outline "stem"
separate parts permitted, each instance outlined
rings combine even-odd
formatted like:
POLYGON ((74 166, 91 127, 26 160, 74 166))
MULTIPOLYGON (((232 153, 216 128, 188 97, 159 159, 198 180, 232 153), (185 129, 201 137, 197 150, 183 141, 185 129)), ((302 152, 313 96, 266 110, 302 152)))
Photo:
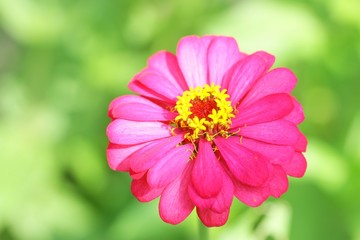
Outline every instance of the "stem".
POLYGON ((207 227, 203 225, 203 224, 199 219, 199 240, 209 240, 209 232, 207 227))

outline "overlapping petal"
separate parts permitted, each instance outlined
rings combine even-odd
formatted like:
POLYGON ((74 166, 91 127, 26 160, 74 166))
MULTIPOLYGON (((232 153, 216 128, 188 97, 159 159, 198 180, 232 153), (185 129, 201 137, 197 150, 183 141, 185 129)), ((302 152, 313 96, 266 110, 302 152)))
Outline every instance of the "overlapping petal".
POLYGON ((180 176, 165 188, 160 198, 159 206, 159 210, 160 216, 164 221, 173 224, 177 224, 183 221, 192 211, 194 207, 194 204, 191 200, 188 194, 188 187, 190 183, 191 179, 191 174, 194 162, 188 162, 184 170, 180 176))
POLYGON ((130 168, 135 172, 140 172, 145 171, 152 167, 170 151, 175 149, 177 144, 181 142, 184 138, 180 135, 176 135, 168 138, 164 138, 159 140, 154 141, 146 145, 129 156, 130 168))
POLYGON ((299 137, 296 142, 294 146, 296 151, 301 152, 305 152, 307 148, 307 144, 308 144, 307 140, 304 134, 300 132, 299 137))
POLYGON ((210 227, 222 226, 223 225, 227 222, 229 215, 230 210, 229 209, 223 212, 219 213, 216 212, 206 208, 205 209, 197 208, 197 213, 199 217, 205 226, 210 227))
POLYGON ((302 107, 298 101, 293 97, 292 98, 292 99, 294 107, 293 109, 284 119, 294 123, 295 124, 300 124, 305 118, 304 113, 302 107))
POLYGON ((230 207, 232 203, 234 192, 234 188, 233 183, 229 176, 223 170, 223 185, 221 190, 217 196, 216 197, 214 202, 213 203, 211 208, 214 212, 221 213, 228 210, 230 207))
POLYGON ((248 149, 249 149, 254 152, 260 153, 262 155, 266 157, 271 164, 278 164, 282 165, 285 164, 292 159, 295 153, 295 149, 293 146, 279 145, 271 144, 243 137, 240 141, 240 138, 239 141, 241 145, 248 149))
POLYGON ((135 76, 129 84, 129 89, 143 96, 151 98, 160 100, 166 102, 170 104, 175 104, 177 96, 181 95, 182 91, 180 87, 175 85, 165 77, 161 75, 157 70, 147 68, 135 76))
POLYGON ((247 95, 243 98, 240 104, 241 106, 245 106, 265 96, 276 93, 290 93, 296 85, 297 79, 293 73, 289 69, 285 68, 277 68, 270 71, 261 77, 252 87, 249 91, 247 95))
POLYGON ((207 55, 209 46, 211 42, 215 37, 205 37, 189 36, 181 39, 178 44, 177 51, 177 56, 180 68, 187 82, 188 86, 194 88, 198 86, 202 86, 207 83, 208 71, 208 60, 207 55))
POLYGON ((250 138, 268 143, 282 145, 294 145, 297 141, 301 134, 296 125, 288 121, 284 120, 279 120, 271 122, 263 123, 254 125, 246 126, 240 129, 240 135, 250 138))
POLYGON ((216 158, 210 143, 205 140, 201 140, 199 146, 199 151, 195 160, 194 166, 191 174, 192 180, 189 186, 189 196, 198 208, 205 209, 210 209, 215 212, 220 213, 224 212, 230 207, 233 197, 233 183, 224 170, 218 159, 216 158))
POLYGON ((108 162, 109 165, 111 169, 119 171, 129 171, 130 167, 130 163, 128 157, 129 156, 136 151, 144 146, 149 143, 145 143, 136 145, 121 145, 110 143, 109 144, 106 151, 108 162))
POLYGON ((282 194, 286 192, 288 188, 288 179, 286 174, 282 167, 278 165, 274 164, 273 166, 272 164, 272 172, 271 177, 269 182, 269 186, 270 192, 273 197, 279 198, 282 194))
MULTIPOLYGON (((185 144, 187 145, 178 146, 172 149, 167 153, 162 155, 162 157, 148 172, 148 176, 147 180, 150 186, 155 187, 165 187, 175 179, 179 177, 183 171, 189 159, 192 154, 194 149, 192 144, 185 144)), ((164 153, 164 151, 160 151, 164 153)))
POLYGON ((289 174, 290 176, 299 178, 303 176, 305 172, 307 167, 307 163, 305 158, 303 154, 299 152, 296 152, 291 160, 287 162, 287 163, 283 165, 283 168, 288 176, 289 174))
POLYGON ((138 179, 132 181, 131 186, 131 190, 133 194, 139 201, 144 202, 148 202, 158 197, 159 197, 163 190, 163 188, 154 188, 150 186, 149 185, 146 180, 147 176, 145 174, 142 178, 138 179))
POLYGON ((231 102, 236 106, 239 102, 252 87, 256 80, 260 77, 269 69, 272 64, 274 60, 273 56, 267 53, 259 51, 244 58, 240 61, 235 64, 229 71, 225 77, 224 82, 225 87, 228 85, 228 94, 229 92, 231 102))
POLYGON ((270 191, 268 186, 262 186, 256 187, 247 185, 240 182, 236 180, 234 180, 234 193, 235 197, 245 204, 252 207, 256 207, 262 204, 270 195, 270 191))
POLYGON ((224 87, 223 83, 223 79, 227 71, 237 62, 242 59, 246 56, 245 54, 240 52, 237 44, 235 39, 228 37, 217 37, 209 44, 207 56, 208 72, 208 79, 207 83, 209 84, 214 83, 215 85, 219 85, 224 87))
POLYGON ((109 116, 114 119, 120 118, 122 119, 136 121, 141 121, 145 122, 150 121, 168 121, 173 120, 176 116, 176 114, 167 110, 151 101, 145 98, 139 96, 131 95, 127 95, 116 98, 112 101, 109 107, 109 116))
POLYGON ((211 144, 207 141, 201 138, 199 146, 199 149, 194 165, 192 173, 192 183, 196 192, 198 193, 200 197, 206 198, 210 198, 216 196, 220 191, 222 187, 223 183, 223 178, 222 167, 219 162, 214 153, 211 144))
POLYGON ((268 95, 262 98, 250 105, 238 109, 238 113, 236 117, 232 121, 232 128, 239 128, 245 125, 249 126, 250 125, 274 121, 282 118, 286 116, 291 112, 294 107, 292 99, 288 94, 284 93, 280 93, 278 94, 274 94, 268 95))
POLYGON ((239 139, 235 137, 231 137, 227 139, 221 137, 215 138, 215 142, 230 171, 237 180, 245 184, 252 186, 260 186, 267 180, 269 176, 268 167, 268 163, 262 156, 255 153, 241 146, 239 139))
POLYGON ((188 86, 179 67, 178 62, 178 61, 175 55, 169 52, 165 51, 159 51, 149 58, 148 63, 149 68, 157 70, 157 72, 167 79, 168 81, 178 88, 182 89, 184 91, 188 89, 188 86))
POLYGON ((123 145, 137 144, 146 142, 167 137, 171 136, 171 126, 160 122, 138 122, 130 121, 122 119, 116 119, 109 124, 107 128, 107 135, 111 143, 123 145))

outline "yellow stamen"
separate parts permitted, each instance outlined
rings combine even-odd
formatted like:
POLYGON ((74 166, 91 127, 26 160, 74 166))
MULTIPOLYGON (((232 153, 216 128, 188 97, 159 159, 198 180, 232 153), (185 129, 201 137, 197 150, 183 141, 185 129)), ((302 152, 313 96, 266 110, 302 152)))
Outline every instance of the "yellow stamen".
POLYGON ((226 89, 220 90, 220 86, 216 85, 213 83, 210 85, 206 84, 202 87, 198 86, 195 88, 190 88, 189 90, 184 92, 182 96, 177 96, 178 100, 174 109, 180 114, 175 118, 175 126, 182 128, 185 132, 185 138, 192 142, 202 137, 211 142, 218 134, 225 137, 229 136, 228 130, 229 130, 231 124, 231 120, 234 116, 234 110, 229 100, 228 102, 229 96, 226 89))

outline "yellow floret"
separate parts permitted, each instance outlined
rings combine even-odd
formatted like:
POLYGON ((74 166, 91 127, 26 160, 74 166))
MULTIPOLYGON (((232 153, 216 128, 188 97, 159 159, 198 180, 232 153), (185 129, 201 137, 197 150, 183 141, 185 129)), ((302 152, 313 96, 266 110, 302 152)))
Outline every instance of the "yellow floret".
POLYGON ((186 131, 185 138, 191 141, 194 141, 202 136, 209 141, 212 141, 215 136, 218 135, 227 136, 228 134, 227 130, 230 128, 231 120, 234 116, 233 112, 234 110, 229 100, 228 102, 229 96, 226 89, 220 90, 220 86, 216 85, 213 83, 210 85, 206 84, 202 87, 198 86, 195 88, 190 87, 189 91, 184 91, 183 96, 177 96, 178 100, 175 107, 179 115, 175 119, 176 125, 186 131), (211 113, 205 118, 198 119, 200 118, 198 116, 194 116, 190 109, 193 107, 192 100, 207 102, 205 101, 215 101, 217 109, 212 109, 211 113))

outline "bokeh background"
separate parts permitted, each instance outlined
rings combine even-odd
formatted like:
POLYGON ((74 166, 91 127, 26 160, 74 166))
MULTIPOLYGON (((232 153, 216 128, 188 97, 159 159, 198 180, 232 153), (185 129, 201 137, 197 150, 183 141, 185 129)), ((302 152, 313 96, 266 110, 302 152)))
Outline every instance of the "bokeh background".
POLYGON ((260 49, 277 55, 276 66, 286 66, 294 71, 299 80, 294 94, 304 106, 307 120, 300 127, 309 139, 307 155, 309 169, 303 179, 292 179, 289 191, 280 199, 271 199, 258 208, 249 208, 235 199, 227 226, 211 229, 211 238, 225 240, 240 239, 313 240, 324 239, 331 240, 360 239, 360 6, 359 0, 251 0, 246 1, 224 0, 193 1, 146 0, 0 0, 0 239, 88 239, 155 240, 168 239, 197 239, 197 219, 194 213, 182 224, 174 226, 163 223, 158 216, 157 201, 145 204, 137 202, 130 192, 130 179, 126 173, 113 172, 108 167, 105 155, 107 142, 105 130, 108 123, 107 106, 113 98, 129 92, 126 85, 132 76, 144 67, 149 56, 162 48, 175 52, 177 42, 182 36, 212 34, 229 35, 236 38, 241 50, 250 53, 260 49))

